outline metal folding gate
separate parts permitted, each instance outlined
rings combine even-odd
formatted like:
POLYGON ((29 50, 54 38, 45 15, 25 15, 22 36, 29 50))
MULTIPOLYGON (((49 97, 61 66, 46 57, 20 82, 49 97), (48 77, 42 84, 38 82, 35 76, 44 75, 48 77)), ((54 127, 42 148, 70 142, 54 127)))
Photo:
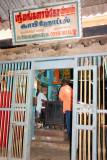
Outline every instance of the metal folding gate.
POLYGON ((33 89, 32 91, 33 83, 33 79, 32 71, 16 71, 14 74, 14 82, 13 86, 12 103, 11 109, 10 128, 9 140, 8 153, 8 159, 29 160, 30 158, 30 150, 31 132, 31 117, 32 105, 33 89))
MULTIPOLYGON (((44 63, 47 65, 45 69, 51 65, 51 69, 53 67, 59 68, 59 65, 65 67, 72 66, 83 66, 81 67, 74 68, 74 102, 73 130, 72 149, 72 160, 77 160, 75 159, 84 160, 106 160, 107 154, 107 124, 106 126, 107 118, 107 109, 105 103, 105 73, 104 62, 105 56, 100 56, 93 57, 89 57, 78 58, 78 65, 71 61, 69 58, 65 61, 59 61, 60 63, 53 62, 47 63, 47 61, 43 62, 39 62, 43 70, 44 68, 44 63), (103 91, 101 91, 101 84, 103 88, 103 91), (96 65, 96 67, 90 65, 96 65), (101 105, 101 100, 103 101, 101 105), (55 65, 58 64, 58 66, 55 65)), ((30 122, 31 122, 30 118, 33 118, 30 116, 32 101, 32 96, 31 92, 33 83, 32 73, 30 73, 31 67, 31 61, 27 62, 19 62, 7 63, 1 64, 1 70, 0 79, 1 83, 0 87, 0 159, 4 160, 11 159, 29 159, 30 145, 30 138, 31 138, 30 134, 31 129, 27 127, 31 127, 30 122), (14 79, 14 85, 12 84, 14 79), (28 90, 24 89, 28 87, 28 90), (9 123, 11 119, 11 124, 9 123)), ((37 68, 38 63, 35 64, 37 65, 33 67, 37 68)))
POLYGON ((74 91, 75 89, 74 96, 74 114, 73 131, 72 138, 73 136, 72 147, 72 159, 74 160, 78 159, 79 160, 106 160, 107 158, 107 54, 100 56, 93 56, 81 57, 76 59, 76 64, 77 68, 74 68, 74 91), (92 70, 95 69, 87 70, 91 67, 95 67, 93 66, 97 66, 97 68, 95 72, 94 70, 94 75, 92 70), (93 104, 96 108, 94 112, 93 112, 92 108, 93 104), (96 79, 95 83, 93 83, 94 78, 95 79, 96 79), (94 124, 95 120, 96 118, 96 124, 94 124), (93 135, 94 137, 96 134, 96 136, 93 140, 93 135), (92 100, 96 100, 96 102, 94 101, 92 100), (95 104, 92 103, 95 102, 95 104))
POLYGON ((31 131, 31 119, 32 117, 30 116, 32 111, 33 85, 33 80, 34 80, 32 71, 30 70, 25 70, 30 67, 29 66, 28 62, 23 63, 23 61, 22 66, 20 62, 17 68, 15 63, 11 64, 3 64, 1 67, 1 80, 0 101, 0 159, 4 160, 8 160, 12 159, 21 160, 30 159, 30 151, 31 131), (21 66, 23 67, 18 67, 21 66))
POLYGON ((74 86, 73 90, 76 92, 74 92, 73 105, 73 122, 72 141, 72 160, 77 160, 75 159, 82 160, 89 160, 87 159, 97 160, 97 66, 84 66, 80 67, 75 67, 74 70, 74 86))

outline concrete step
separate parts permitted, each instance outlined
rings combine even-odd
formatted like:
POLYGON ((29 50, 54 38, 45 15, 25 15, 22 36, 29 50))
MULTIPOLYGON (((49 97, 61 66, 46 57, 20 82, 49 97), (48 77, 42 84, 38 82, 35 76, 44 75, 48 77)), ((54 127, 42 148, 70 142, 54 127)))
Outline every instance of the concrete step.
POLYGON ((43 129, 36 129, 35 132, 35 140, 38 141, 46 141, 55 142, 53 141, 58 142, 62 142, 66 141, 67 137, 67 131, 66 130, 62 131, 64 130, 60 130, 48 129, 49 130, 43 129))
POLYGON ((52 142, 53 141, 40 141, 34 140, 36 141, 31 141, 31 145, 33 149, 35 146, 39 148, 46 148, 57 149, 61 150, 68 151, 70 147, 70 143, 68 141, 64 142, 60 142, 56 141, 52 142))

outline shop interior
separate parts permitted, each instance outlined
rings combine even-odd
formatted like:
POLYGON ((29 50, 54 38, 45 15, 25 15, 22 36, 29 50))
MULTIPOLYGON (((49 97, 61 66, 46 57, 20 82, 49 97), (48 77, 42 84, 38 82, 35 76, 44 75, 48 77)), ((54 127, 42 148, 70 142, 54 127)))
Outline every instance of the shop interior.
POLYGON ((65 126, 65 120, 63 112, 63 103, 59 101, 58 96, 61 85, 62 79, 67 79, 68 83, 72 88, 73 86, 73 69, 55 69, 50 70, 43 70, 35 71, 34 85, 33 106, 35 106, 35 127, 40 128, 64 128, 65 126), (42 107, 41 112, 42 113, 38 114, 38 105, 40 105, 38 101, 38 98, 40 98, 39 94, 43 92, 45 96, 45 100, 44 102, 42 98, 42 107))
MULTIPOLYGON (((39 128, 43 127, 46 128, 46 127, 51 128, 57 128, 55 127, 65 128, 65 120, 63 112, 63 103, 59 101, 59 99, 58 97, 62 79, 67 79, 69 85, 73 88, 73 68, 69 69, 59 69, 45 70, 41 70, 35 71, 34 85, 33 106, 35 106, 35 126, 39 128), (45 88, 45 97, 46 97, 45 101, 46 102, 42 101, 42 107, 40 115, 38 117, 37 110, 37 100, 39 93, 41 93, 43 88, 45 88)), ((89 98, 88 94, 89 90, 89 83, 87 79, 87 96, 86 103, 89 103, 89 98)), ((101 83, 101 104, 103 104, 102 93, 102 80, 101 83)), ((84 85, 85 85, 84 80, 84 78, 83 77, 82 87, 84 91, 84 85)), ((80 79, 78 82, 78 89, 80 89, 80 79)), ((106 87, 107 81, 105 81, 105 95, 106 93, 106 87)), ((93 91, 93 82, 91 82, 91 88, 93 91)), ((80 100, 80 94, 78 94, 78 103, 80 100)), ((84 93, 83 91, 82 99, 83 97, 83 103, 84 101, 84 93)), ((106 102, 106 98, 105 101, 105 108, 107 108, 106 102)), ((80 90, 78 90, 78 93, 80 93, 80 90)), ((91 96, 92 97, 93 97, 92 93, 91 96)), ((89 72, 86 73, 89 74, 89 72)), ((91 79, 93 79, 92 76, 91 79)), ((88 74, 87 77, 88 79, 88 74)))

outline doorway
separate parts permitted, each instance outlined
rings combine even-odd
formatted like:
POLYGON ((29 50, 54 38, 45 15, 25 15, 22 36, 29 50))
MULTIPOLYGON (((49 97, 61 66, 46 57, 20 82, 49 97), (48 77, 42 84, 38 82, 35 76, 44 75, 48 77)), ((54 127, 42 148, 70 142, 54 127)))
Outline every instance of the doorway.
POLYGON ((58 99, 59 93, 59 91, 61 87, 62 79, 66 79, 70 87, 71 86, 73 89, 73 69, 55 69, 51 70, 41 70, 35 71, 34 82, 34 106, 36 106, 36 111, 35 115, 36 119, 40 118, 39 119, 38 121, 42 124, 38 124, 37 128, 46 126, 49 127, 63 127, 64 129, 65 122, 63 116, 64 118, 62 111, 63 113, 63 106, 62 102, 59 102, 59 97, 58 99), (42 105, 40 101, 41 96, 43 96, 45 96, 41 98, 44 99, 45 102, 46 100, 46 104, 42 102, 42 105), (43 94, 42 92, 45 92, 44 95, 43 94), (41 104, 41 109, 40 107, 41 104), (59 112, 58 110, 59 108, 59 112))
MULTIPOLYGON (((34 86, 34 102, 36 107, 37 105, 37 98, 43 87, 46 87, 47 89, 46 97, 48 102, 47 107, 46 105, 45 111, 45 117, 42 115, 41 117, 37 118, 37 114, 35 111, 35 135, 36 135, 31 143, 31 159, 33 150, 32 145, 33 147, 35 143, 35 147, 38 146, 38 148, 36 148, 38 151, 38 153, 35 151, 37 159, 41 154, 41 151, 37 149, 39 149, 45 142, 47 145, 48 146, 44 146, 45 148, 45 154, 47 154, 46 149, 46 147, 49 153, 49 149, 50 150, 50 154, 53 155, 51 152, 53 150, 56 154, 58 156, 58 154, 60 155, 60 151, 64 153, 62 158, 70 160, 70 155, 69 151, 70 147, 70 143, 67 141, 66 140, 68 139, 67 134, 66 128, 65 121, 62 109, 62 104, 59 103, 58 97, 61 86, 62 79, 67 79, 68 82, 70 86, 73 86, 73 74, 74 60, 66 59, 68 60, 57 60, 45 62, 46 61, 40 62, 35 62, 35 64, 33 64, 34 69, 35 67, 34 86), (55 148, 48 148, 49 147, 48 145, 52 146, 54 147, 55 145, 55 148), (46 136, 48 140, 49 138, 49 144, 46 140, 46 136), (47 110, 46 108, 48 108, 49 115, 48 113, 47 115, 47 110), (41 141, 40 139, 40 134, 42 139, 41 141), (38 135, 36 134, 39 134, 39 140, 38 139, 38 135), (65 149, 61 151, 61 148, 65 149), (64 139, 66 142, 63 143, 64 139), (56 142, 57 140, 57 145, 56 144, 55 140, 56 142), (58 153, 58 150, 60 150, 59 153, 58 153), (59 61, 63 61, 62 63, 59 61), (56 153, 56 149, 57 149, 57 153, 56 153), (67 67, 64 66, 68 65, 67 66, 67 67), (39 145, 38 142, 38 140, 39 141, 39 145), (58 147, 59 144, 60 147, 58 147), (54 62, 54 67, 53 65, 54 62), (52 141, 53 143, 50 142, 52 141), (49 109, 50 107, 50 111, 49 109)), ((40 113, 43 113, 44 113, 44 109, 43 108, 43 112, 40 113)), ((42 147, 42 151, 44 150, 42 147)), ((49 156, 48 159, 50 156, 49 154, 49 156)), ((44 158, 45 160, 45 155, 44 158)))

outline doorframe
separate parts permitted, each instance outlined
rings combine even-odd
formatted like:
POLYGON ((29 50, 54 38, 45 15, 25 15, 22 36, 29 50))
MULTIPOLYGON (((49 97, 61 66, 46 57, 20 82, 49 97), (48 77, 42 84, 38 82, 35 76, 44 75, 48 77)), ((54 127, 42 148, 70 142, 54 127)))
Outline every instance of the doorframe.
POLYGON ((42 70, 47 69, 45 70, 52 69, 60 69, 69 68, 73 68, 77 66, 77 62, 76 64, 77 61, 75 61, 75 58, 64 58, 66 59, 60 58, 61 59, 57 58, 55 59, 51 58, 53 59, 48 59, 44 60, 34 61, 32 63, 32 67, 31 65, 32 70, 42 70))

